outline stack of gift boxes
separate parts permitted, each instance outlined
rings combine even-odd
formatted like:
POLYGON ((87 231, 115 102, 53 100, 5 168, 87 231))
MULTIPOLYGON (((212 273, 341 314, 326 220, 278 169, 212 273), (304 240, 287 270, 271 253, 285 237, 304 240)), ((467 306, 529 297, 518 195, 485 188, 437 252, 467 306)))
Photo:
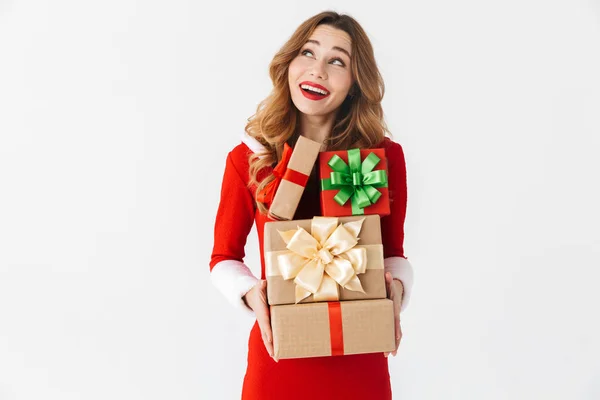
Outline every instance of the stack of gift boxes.
POLYGON ((395 340, 393 302, 387 298, 384 270, 384 256, 381 232, 380 217, 390 213, 387 183, 387 162, 384 149, 354 149, 343 151, 319 152, 320 144, 300 136, 293 150, 286 145, 283 156, 274 173, 278 179, 269 209, 269 216, 276 221, 266 223, 264 229, 264 248, 268 303, 270 307, 275 357, 279 359, 384 352, 395 350, 395 340), (315 162, 319 162, 321 193, 321 216, 303 220, 292 220, 307 181, 315 162))

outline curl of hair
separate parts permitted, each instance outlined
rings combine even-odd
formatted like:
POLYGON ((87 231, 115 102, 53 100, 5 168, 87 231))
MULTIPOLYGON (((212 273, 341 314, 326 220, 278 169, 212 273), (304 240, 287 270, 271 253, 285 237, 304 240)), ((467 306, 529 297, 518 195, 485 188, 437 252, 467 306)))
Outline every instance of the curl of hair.
MULTIPOLYGON (((304 21, 275 55, 269 66, 269 73, 274 87, 269 96, 259 103, 255 114, 249 118, 244 130, 265 147, 265 152, 254 153, 249 156, 250 173, 249 186, 257 185, 257 193, 275 178, 271 173, 259 181, 258 174, 266 167, 274 166, 281 158, 285 141, 292 147, 298 138, 297 124, 300 112, 292 102, 288 81, 288 70, 291 63, 318 25, 327 25, 344 31, 351 37, 352 47, 351 66, 354 84, 347 97, 339 108, 332 130, 325 143, 327 150, 343 150, 351 148, 370 148, 381 143, 389 131, 384 120, 384 115, 381 103, 385 90, 383 79, 376 63, 372 45, 366 33, 356 20, 350 16, 332 11, 324 11, 304 21)), ((261 213, 267 213, 267 206, 255 200, 261 213)))

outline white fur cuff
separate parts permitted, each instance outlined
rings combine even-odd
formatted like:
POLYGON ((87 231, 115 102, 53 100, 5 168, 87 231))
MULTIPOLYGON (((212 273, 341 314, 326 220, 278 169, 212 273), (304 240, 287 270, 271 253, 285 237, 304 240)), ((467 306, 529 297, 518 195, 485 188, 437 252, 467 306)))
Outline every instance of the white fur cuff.
POLYGON ((243 296, 259 281, 252 273, 250 269, 242 262, 235 260, 224 260, 213 266, 210 277, 213 284, 226 298, 231 304, 240 309, 253 318, 255 318, 254 312, 247 306, 243 300, 243 296))
POLYGON ((405 310, 408 305, 412 289, 414 278, 414 273, 412 265, 406 258, 400 257, 389 257, 384 259, 384 268, 385 272, 390 272, 393 278, 398 279, 403 283, 403 293, 401 307, 401 312, 405 310))

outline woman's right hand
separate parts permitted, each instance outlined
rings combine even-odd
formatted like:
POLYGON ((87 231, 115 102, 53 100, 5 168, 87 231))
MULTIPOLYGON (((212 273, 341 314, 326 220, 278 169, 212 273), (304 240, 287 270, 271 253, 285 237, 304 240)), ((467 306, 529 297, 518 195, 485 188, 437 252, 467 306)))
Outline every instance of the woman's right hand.
POLYGON ((245 302, 255 313, 265 347, 270 356, 276 361, 279 361, 273 356, 274 352, 269 308, 267 301, 266 288, 267 283, 266 280, 261 280, 249 290, 243 298, 245 302))

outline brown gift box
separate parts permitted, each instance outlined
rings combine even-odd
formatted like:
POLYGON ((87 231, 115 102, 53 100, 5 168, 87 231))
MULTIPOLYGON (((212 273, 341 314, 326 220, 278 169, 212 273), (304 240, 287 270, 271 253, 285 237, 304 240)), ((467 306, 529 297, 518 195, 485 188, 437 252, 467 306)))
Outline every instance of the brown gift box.
POLYGON ((270 306, 273 338, 274 354, 275 359, 283 359, 384 352, 391 352, 395 350, 395 335, 393 301, 388 299, 351 301, 341 302, 327 302, 303 304, 270 306))
MULTIPOLYGON (((383 250, 379 215, 361 216, 337 217, 339 224, 358 220, 364 218, 361 229, 358 235, 359 239, 357 246, 363 246, 367 248, 367 263, 366 272, 357 274, 365 294, 338 286, 340 301, 353 300, 380 299, 386 297, 386 290, 384 272, 383 250)), ((285 243, 278 231, 292 230, 300 227, 311 233, 311 219, 300 220, 267 222, 264 227, 264 242, 265 268, 267 283, 267 295, 269 305, 295 304, 295 284, 293 279, 284 280, 280 273, 277 261, 277 255, 288 251, 285 243)), ((302 300, 298 304, 315 302, 312 293, 310 296, 302 300)))
MULTIPOLYGON (((269 209, 269 216, 274 219, 281 220, 292 220, 306 186, 287 180, 285 173, 275 193, 274 197, 269 209)), ((307 180, 310 175, 320 151, 321 144, 306 138, 303 136, 299 136, 294 148, 288 164, 286 173, 291 172, 291 176, 303 176, 307 180)))

